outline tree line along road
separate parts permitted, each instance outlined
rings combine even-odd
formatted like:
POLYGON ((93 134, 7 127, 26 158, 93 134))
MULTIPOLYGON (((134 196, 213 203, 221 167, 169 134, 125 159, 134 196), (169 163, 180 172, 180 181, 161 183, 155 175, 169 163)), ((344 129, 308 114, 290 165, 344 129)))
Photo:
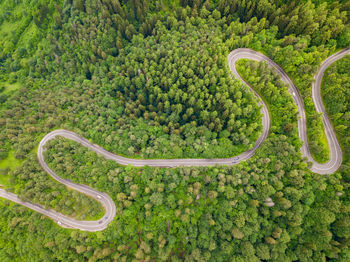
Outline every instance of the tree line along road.
POLYGON ((0 188, 0 197, 7 199, 36 211, 54 220, 62 227, 94 232, 104 230, 114 218, 116 214, 116 207, 112 199, 105 193, 97 191, 85 185, 77 184, 65 179, 61 178, 50 169, 44 159, 43 153, 45 149, 44 147, 47 142, 57 136, 61 136, 77 142, 101 155, 122 165, 165 167, 190 166, 235 165, 252 157, 269 133, 270 119, 266 105, 256 92, 244 81, 238 73, 235 66, 236 61, 245 58, 260 61, 265 61, 279 73, 283 82, 289 87, 289 91, 298 108, 298 123, 299 137, 303 144, 301 148, 302 154, 313 164, 310 170, 315 173, 322 174, 332 174, 339 168, 342 162, 342 152, 336 137, 336 135, 325 110, 320 93, 321 83, 325 70, 334 62, 350 53, 350 46, 334 54, 326 59, 322 64, 314 77, 314 82, 312 88, 312 96, 317 112, 322 114, 322 118, 330 150, 330 159, 327 163, 321 164, 316 162, 311 155, 307 139, 306 118, 303 101, 297 88, 281 67, 264 55, 248 48, 240 48, 233 51, 228 55, 228 63, 233 75, 247 85, 250 89, 260 100, 262 119, 264 129, 263 132, 256 142, 253 148, 239 155, 230 158, 212 159, 157 159, 145 160, 126 158, 110 152, 95 144, 91 143, 86 139, 73 132, 66 130, 56 130, 49 133, 42 139, 39 145, 37 155, 40 164, 49 175, 58 182, 63 184, 70 188, 85 194, 93 198, 102 204, 105 209, 105 213, 102 219, 94 221, 79 221, 52 210, 45 209, 40 205, 20 200, 17 195, 0 188))

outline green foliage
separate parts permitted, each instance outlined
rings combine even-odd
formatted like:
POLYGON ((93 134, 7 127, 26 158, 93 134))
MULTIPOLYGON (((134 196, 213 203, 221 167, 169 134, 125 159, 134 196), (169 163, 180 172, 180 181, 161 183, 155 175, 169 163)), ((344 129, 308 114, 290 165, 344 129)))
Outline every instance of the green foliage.
MULTIPOLYGON (((133 38, 131 45, 121 50, 116 58, 104 51, 90 47, 98 55, 101 66, 87 68, 88 72, 82 72, 84 76, 74 70, 79 77, 61 79, 62 70, 53 71, 50 76, 56 80, 47 79, 45 85, 39 85, 34 90, 32 81, 27 83, 28 88, 5 105, 8 109, 8 116, 17 111, 16 116, 6 120, 6 127, 3 134, 16 150, 18 158, 23 158, 36 143, 28 141, 34 135, 65 124, 109 150, 132 157, 150 158, 229 157, 240 153, 252 147, 261 132, 260 114, 254 96, 230 77, 226 62, 227 49, 219 36, 219 27, 214 20, 207 26, 204 19, 198 17, 194 20, 177 21, 175 17, 169 17, 164 25, 158 24, 153 30, 154 36, 146 38, 139 36, 133 38), (25 102, 34 103, 25 109, 17 100, 19 96, 23 99, 33 97, 25 102), (25 145, 18 143, 16 135, 20 133, 23 140, 30 142, 25 145), (30 130, 22 130, 29 120, 35 128, 30 130), (50 120, 43 123, 38 120, 43 118, 41 112, 50 120), (62 81, 57 87, 47 89, 57 81, 62 81), (12 123, 23 123, 12 128, 12 123), (22 117, 31 113, 31 119, 22 117), (105 60, 103 53, 109 57, 105 60), (32 112, 24 113, 24 109, 32 112), (85 80, 86 76, 92 80, 85 80)), ((58 59, 53 56, 50 64, 62 64, 65 71, 71 64, 73 55, 64 54, 58 59)), ((75 58, 82 62, 80 70, 86 68, 84 49, 78 49, 75 58)), ((83 24, 79 24, 76 31, 82 34, 79 38, 91 37, 82 32, 83 24)), ((67 35, 62 33, 63 39, 59 39, 63 47, 72 41, 65 42, 67 35)), ((34 68, 35 74, 41 72, 40 64, 34 68)), ((49 56, 59 52, 56 46, 49 56)), ((84 47, 88 41, 77 40, 84 47)), ((105 46, 109 43, 102 39, 105 46)), ((52 66, 45 66, 51 70, 52 66)))
POLYGON ((246 82, 250 84, 264 99, 269 105, 269 113, 271 114, 272 122, 271 132, 277 134, 284 134, 296 140, 298 139, 298 132, 296 122, 297 108, 287 88, 280 78, 280 76, 276 71, 271 72, 271 70, 266 63, 260 63, 244 59, 237 61, 237 70, 246 82))
MULTIPOLYGON (((78 219, 96 219, 102 215, 103 209, 96 201, 56 183, 41 168, 35 156, 35 148, 42 137, 53 129, 62 128, 73 130, 110 151, 138 158, 225 157, 243 152, 253 144, 261 131, 260 115, 255 98, 242 84, 231 78, 226 59, 229 52, 236 47, 249 47, 266 54, 283 67, 295 82, 303 97, 307 112, 309 139, 318 146, 322 136, 317 130, 323 130, 310 99, 312 77, 322 61, 338 48, 349 44, 347 4, 334 1, 225 1, 158 1, 132 0, 16 1, 2 0, 0 4, 0 86, 7 86, 0 92, 0 158, 0 182, 23 199, 38 203, 78 219), (15 83, 19 89, 7 92, 9 86, 15 83)), ((258 91, 268 105, 272 118, 270 134, 250 160, 234 166, 161 168, 120 166, 67 139, 58 138, 48 143, 45 155, 49 165, 60 176, 107 193, 115 200, 118 215, 105 231, 92 233, 63 229, 45 217, 21 206, 0 199, 0 261, 70 261, 261 261, 350 261, 349 244, 350 228, 349 211, 348 110, 349 59, 345 58, 326 72, 322 89, 324 101, 344 151, 344 162, 339 172, 331 176, 321 176, 310 173, 299 151, 301 145, 297 135, 296 108, 280 78, 264 64, 247 61, 238 61, 239 73, 258 91)))
POLYGON ((329 159, 329 153, 328 142, 325 134, 322 120, 320 115, 316 112, 314 104, 311 97, 312 91, 312 85, 313 77, 321 63, 328 55, 335 51, 335 43, 329 45, 328 47, 322 46, 315 48, 315 46, 311 46, 310 41, 305 38, 292 36, 285 36, 281 41, 281 46, 277 46, 268 51, 268 55, 276 62, 281 65, 291 78, 299 90, 304 102, 307 122, 307 129, 308 141, 311 153, 314 159, 319 162, 327 162, 329 159))
POLYGON ((277 26, 281 37, 289 35, 302 35, 310 38, 313 44, 318 45, 327 43, 338 37, 344 37, 348 31, 345 24, 350 22, 348 13, 349 3, 342 4, 337 1, 301 1, 297 2, 293 1, 253 0, 240 1, 236 0, 229 0, 215 1, 209 6, 209 1, 201 0, 187 0, 185 1, 180 1, 183 6, 189 5, 195 8, 200 8, 204 6, 211 9, 217 8, 221 13, 221 15, 226 17, 229 22, 238 19, 243 22, 247 22, 255 17, 259 19, 267 19, 271 25, 277 26))
POLYGON ((93 220, 101 218, 103 214, 103 208, 99 203, 87 196, 76 191, 69 190, 63 185, 58 183, 51 178, 44 172, 39 164, 36 160, 36 154, 31 154, 27 160, 18 168, 14 171, 10 171, 9 173, 11 185, 10 190, 19 195, 20 198, 25 201, 29 201, 43 205, 46 208, 54 209, 64 214, 75 218, 79 220, 93 220))
MULTIPOLYGON (((47 239, 39 252, 52 251, 51 257, 68 260, 122 257, 129 259, 164 259, 188 257, 204 259, 214 261, 236 257, 266 259, 271 256, 278 260, 286 260, 286 252, 294 252, 300 258, 312 249, 300 249, 299 243, 303 243, 307 246, 317 245, 319 251, 309 255, 311 259, 317 259, 318 255, 328 253, 335 245, 333 237, 324 238, 324 233, 331 225, 338 230, 348 225, 335 221, 335 214, 341 214, 344 206, 334 192, 341 182, 335 177, 331 178, 308 175, 296 149, 284 135, 271 135, 251 161, 237 166, 227 167, 180 168, 174 169, 122 167, 112 161, 103 158, 76 143, 61 137, 49 142, 45 156, 51 168, 61 176, 77 183, 87 184, 99 190, 104 190, 115 200, 117 208, 117 219, 104 231, 97 234, 88 234, 58 229, 58 226, 47 227, 44 234, 47 239), (264 200, 270 196, 277 205, 269 208, 264 206, 264 200), (50 237, 52 231, 59 231, 63 236, 59 239, 50 237), (63 252, 68 244, 73 248, 72 252, 63 252), (315 223, 321 216, 322 224, 315 223), (115 245, 118 249, 111 249, 110 245, 115 245), (89 246, 95 251, 89 252, 89 246), (258 203, 253 205, 251 199, 258 203), (88 237, 89 244, 85 242, 88 237)), ((11 239, 24 233, 23 226, 10 227, 15 231, 14 236, 3 235, 11 239)), ((17 222, 20 226, 30 217, 17 222)), ((33 220, 39 215, 32 213, 33 220)), ((346 245, 346 241, 341 241, 341 245, 346 245)), ((49 223, 47 218, 43 223, 49 223)))
POLYGON ((321 93, 325 106, 337 135, 343 152, 343 165, 341 172, 348 181, 350 181, 350 160, 349 156, 350 152, 350 102, 350 77, 349 73, 350 61, 350 56, 346 56, 329 67, 325 73, 322 84, 321 93))
POLYGON ((48 1, 44 0, 36 1, 31 0, 27 1, 19 0, 18 1, 4 0, 0 6, 0 81, 8 81, 11 83, 21 80, 23 81, 26 74, 25 70, 27 70, 30 63, 32 63, 32 56, 34 56, 43 40, 54 25, 54 18, 59 16, 60 6, 62 1, 48 1))

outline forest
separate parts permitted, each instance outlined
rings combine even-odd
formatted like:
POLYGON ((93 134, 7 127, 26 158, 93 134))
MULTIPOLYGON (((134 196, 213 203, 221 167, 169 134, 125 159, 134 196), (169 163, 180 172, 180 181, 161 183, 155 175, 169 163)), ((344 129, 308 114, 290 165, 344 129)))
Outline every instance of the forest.
MULTIPOLYGON (((140 159, 173 158, 221 158, 232 157, 252 148, 262 131, 261 114, 257 99, 246 86, 232 76, 227 63, 227 55, 236 48, 247 47, 265 54, 282 67, 298 87, 306 108, 308 139, 312 156, 319 162, 328 162, 330 155, 321 117, 316 111, 311 96, 313 77, 322 62, 333 53, 350 46, 350 2, 329 0, 282 1, 192 0, 171 1, 125 0, 0 0, 0 187, 17 194, 23 200, 39 204, 77 219, 94 220, 103 216, 103 207, 95 200, 54 181, 39 165, 36 153, 40 140, 50 131, 62 128, 73 131, 112 152, 127 157, 140 159)), ((29 209, 0 198, 0 261, 345 261, 350 261, 350 103, 350 59, 349 54, 326 69, 322 83, 322 98, 343 152, 343 163, 336 173, 324 176, 312 173, 308 168, 313 164, 304 160, 300 152, 301 142, 298 137, 297 108, 280 76, 265 63, 244 59, 237 62, 238 72, 259 94, 268 106, 271 119, 270 133, 252 158, 232 166, 162 168, 123 166, 102 157, 77 143, 64 138, 56 138, 46 145, 45 158, 50 168, 62 177, 107 193, 115 203, 118 213, 106 230, 94 233, 62 228, 46 217, 29 209)))

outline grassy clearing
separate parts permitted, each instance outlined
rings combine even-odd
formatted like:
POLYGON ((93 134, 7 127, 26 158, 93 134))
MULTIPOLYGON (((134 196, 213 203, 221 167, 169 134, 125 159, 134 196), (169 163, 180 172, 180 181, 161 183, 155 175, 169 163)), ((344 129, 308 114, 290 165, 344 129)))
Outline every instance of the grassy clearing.
POLYGON ((19 160, 14 157, 14 155, 13 151, 10 151, 8 156, 7 158, 0 161, 0 184, 6 186, 4 187, 10 186, 10 176, 7 174, 9 170, 13 170, 20 166, 22 164, 23 160, 19 160))
POLYGON ((8 156, 7 158, 0 161, 0 168, 4 168, 2 169, 8 168, 12 170, 20 166, 23 161, 24 160, 19 160, 14 157, 14 152, 12 151, 10 151, 8 156))
POLYGON ((4 87, 4 90, 1 92, 5 94, 10 92, 13 91, 18 90, 21 86, 21 84, 17 82, 18 83, 9 84, 11 83, 5 82, 0 82, 0 88, 3 87, 4 87))
POLYGON ((1 38, 5 38, 14 31, 16 30, 16 27, 19 22, 13 22, 11 23, 7 21, 5 21, 5 23, 4 21, 0 27, 0 34, 1 38))
POLYGON ((5 187, 9 186, 10 184, 9 179, 10 179, 8 175, 6 175, 0 174, 0 187, 1 189, 2 185, 5 187))

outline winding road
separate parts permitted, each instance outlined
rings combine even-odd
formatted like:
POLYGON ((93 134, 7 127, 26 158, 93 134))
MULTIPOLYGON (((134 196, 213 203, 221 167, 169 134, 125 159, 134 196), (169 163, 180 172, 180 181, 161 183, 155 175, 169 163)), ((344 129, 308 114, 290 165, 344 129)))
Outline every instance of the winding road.
POLYGON ((261 105, 262 121, 264 129, 263 132, 256 142, 253 148, 237 156, 229 158, 211 159, 157 159, 143 160, 126 158, 112 153, 95 144, 90 143, 89 141, 73 132, 65 130, 55 130, 46 135, 41 141, 39 145, 37 155, 40 164, 47 173, 54 179, 70 188, 85 194, 93 198, 104 206, 105 210, 105 214, 102 219, 94 221, 79 221, 52 210, 48 210, 37 204, 21 201, 16 194, 12 194, 0 188, 0 197, 7 199, 29 208, 51 218, 63 227, 77 229, 94 232, 104 230, 114 218, 116 213, 116 208, 112 199, 105 193, 97 191, 85 185, 75 184, 69 180, 63 179, 54 173, 48 166, 44 159, 43 153, 45 149, 45 144, 50 140, 58 136, 64 137, 77 142, 101 155, 122 165, 165 167, 190 166, 233 165, 245 160, 251 158, 269 133, 270 119, 266 105, 256 92, 241 78, 236 69, 235 65, 237 60, 245 58, 258 61, 265 61, 279 73, 284 83, 289 87, 289 91, 298 108, 298 119, 299 137, 303 143, 301 150, 302 154, 314 165, 309 169, 313 172, 321 174, 332 174, 339 168, 342 162, 342 152, 338 142, 334 131, 324 107, 320 93, 321 83, 324 73, 328 66, 339 59, 350 53, 350 46, 334 54, 326 59, 322 64, 315 76, 315 80, 312 87, 312 96, 317 112, 323 114, 322 117, 330 149, 330 159, 327 163, 321 164, 316 162, 311 156, 307 139, 306 118, 303 101, 297 88, 281 67, 264 55, 248 48, 240 48, 233 51, 228 55, 228 60, 229 66, 233 75, 247 85, 252 92, 258 97, 261 105))

